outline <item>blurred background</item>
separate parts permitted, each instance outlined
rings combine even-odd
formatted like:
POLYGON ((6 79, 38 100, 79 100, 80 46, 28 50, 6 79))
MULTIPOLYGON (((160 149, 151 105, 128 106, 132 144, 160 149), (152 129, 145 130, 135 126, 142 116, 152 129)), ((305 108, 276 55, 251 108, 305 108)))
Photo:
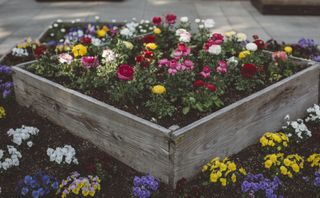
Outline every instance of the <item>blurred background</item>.
POLYGON ((24 38, 29 36, 35 40, 54 20, 79 19, 82 21, 87 21, 94 20, 95 16, 100 16, 101 21, 105 21, 118 20, 116 21, 131 20, 134 16, 137 20, 142 19, 150 19, 156 15, 162 16, 168 13, 175 13, 178 17, 187 16, 192 20, 198 18, 213 18, 216 23, 214 31, 221 32, 232 30, 243 32, 249 36, 256 34, 265 39, 273 38, 279 41, 292 42, 296 42, 302 37, 320 40, 320 16, 278 15, 263 15, 253 6, 249 0, 243 0, 239 1, 231 0, 144 0, 102 1, 82 0, 81 2, 69 1, 47 2, 38 2, 34 0, 0 0, 0 54, 3 54, 24 38))

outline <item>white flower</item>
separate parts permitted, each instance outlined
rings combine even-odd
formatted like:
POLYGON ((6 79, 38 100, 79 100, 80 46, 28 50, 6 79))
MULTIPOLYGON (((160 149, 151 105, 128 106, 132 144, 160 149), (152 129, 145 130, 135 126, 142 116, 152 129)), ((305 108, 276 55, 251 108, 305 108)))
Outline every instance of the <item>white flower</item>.
POLYGON ((62 23, 64 21, 60 19, 59 20, 58 18, 57 23, 62 23))
POLYGON ((204 22, 204 27, 207 29, 213 28, 215 25, 215 21, 212 19, 206 19, 204 22))
POLYGON ((106 59, 104 60, 108 63, 110 63, 114 61, 115 59, 116 61, 116 57, 117 57, 115 53, 110 49, 105 49, 104 51, 103 49, 102 57, 106 59))
POLYGON ((68 145, 65 145, 63 148, 59 147, 55 148, 57 149, 48 148, 47 151, 47 155, 50 157, 50 161, 53 161, 59 164, 64 163, 71 164, 72 162, 76 164, 78 163, 78 161, 75 156, 76 155, 76 151, 75 150, 72 146, 68 145))
POLYGON ((203 29, 204 27, 203 23, 202 25, 201 23, 198 27, 200 28, 198 29, 203 29))
POLYGON ((236 35, 236 32, 234 31, 227 31, 229 32, 225 32, 224 35, 229 39, 236 35))
POLYGON ((58 27, 58 25, 59 24, 55 23, 54 22, 53 27, 58 27))
POLYGON ((65 27, 64 29, 63 27, 60 31, 63 33, 67 32, 66 31, 65 27))
POLYGON ((246 41, 247 37, 247 35, 243 33, 237 33, 236 36, 238 42, 241 42, 246 41))
POLYGON ((95 16, 95 20, 98 21, 100 20, 100 16, 95 16))
POLYGON ((246 44, 246 49, 250 51, 254 51, 253 52, 257 50, 258 48, 256 44, 254 43, 250 43, 246 44))
POLYGON ((201 20, 197 18, 196 20, 195 18, 195 23, 200 23, 201 21, 201 20))
MULTIPOLYGON (((22 157, 21 153, 14 147, 9 145, 7 147, 8 152, 10 156, 10 158, 5 158, 4 161, 0 161, 0 171, 1 173, 1 169, 6 170, 14 166, 19 166, 19 158, 23 158, 22 157)), ((0 150, 0 160, 1 160, 4 154, 4 151, 0 150)))
POLYGON ((51 37, 55 37, 53 36, 56 34, 52 33, 50 35, 51 37))
POLYGON ((100 39, 96 38, 92 38, 91 42, 94 46, 98 46, 102 45, 102 41, 100 39))
POLYGON ((133 32, 129 30, 131 29, 127 28, 123 28, 122 30, 121 28, 120 34, 123 36, 128 37, 132 37, 133 36, 133 32))
POLYGON ((27 143, 28 147, 32 148, 31 147, 33 146, 33 142, 32 141, 28 141, 27 143))
POLYGON ((228 65, 234 63, 236 65, 238 65, 238 59, 234 56, 233 56, 228 59, 227 60, 228 65))
POLYGON ((208 51, 210 54, 219 55, 221 53, 222 49, 220 45, 213 45, 209 47, 208 51))
POLYGON ((179 36, 179 41, 182 42, 190 42, 191 38, 191 34, 187 31, 184 29, 179 29, 177 30, 176 31, 176 36, 179 36))
POLYGON ((13 53, 10 53, 14 56, 22 57, 25 56, 29 56, 29 54, 27 50, 28 49, 18 48, 14 48, 10 51, 13 53))
POLYGON ((187 16, 183 16, 185 17, 181 17, 180 20, 182 23, 187 23, 189 20, 187 16))
POLYGON ((73 58, 70 54, 66 53, 61 53, 63 54, 59 54, 59 62, 62 64, 66 63, 66 64, 70 65, 72 63, 73 59, 73 58))
POLYGON ((8 136, 11 137, 11 136, 13 137, 12 142, 13 142, 18 145, 21 145, 23 141, 27 140, 32 136, 37 135, 39 133, 39 129, 35 128, 36 127, 32 127, 24 126, 24 124, 21 128, 13 129, 9 129, 11 130, 7 131, 8 136))
POLYGON ((315 122, 319 122, 320 120, 320 109, 319 105, 315 104, 314 105, 314 106, 307 109, 307 112, 308 114, 305 120, 307 122, 311 122, 309 121, 315 122))

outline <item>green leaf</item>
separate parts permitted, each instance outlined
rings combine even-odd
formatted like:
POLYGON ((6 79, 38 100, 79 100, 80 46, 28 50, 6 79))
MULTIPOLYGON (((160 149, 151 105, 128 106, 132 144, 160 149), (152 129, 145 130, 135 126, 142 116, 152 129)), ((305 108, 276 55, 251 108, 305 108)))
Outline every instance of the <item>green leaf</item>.
POLYGON ((182 111, 184 115, 188 114, 190 110, 190 107, 188 106, 186 107, 184 107, 182 111))

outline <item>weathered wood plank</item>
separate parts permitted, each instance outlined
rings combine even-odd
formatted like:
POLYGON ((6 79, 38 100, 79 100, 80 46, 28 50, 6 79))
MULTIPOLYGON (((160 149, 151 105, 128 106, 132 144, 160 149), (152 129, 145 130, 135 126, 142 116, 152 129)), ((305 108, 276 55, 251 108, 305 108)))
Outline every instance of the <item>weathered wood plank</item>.
POLYGON ((200 120, 173 133, 174 142, 171 146, 175 149, 171 153, 171 158, 174 162, 174 183, 183 177, 191 177, 197 174, 201 170, 201 166, 207 162, 213 157, 218 156, 222 157, 229 156, 238 152, 250 145, 256 143, 260 136, 267 130, 272 131, 277 130, 281 127, 283 118, 289 113, 293 119, 303 116, 306 108, 318 102, 319 90, 319 64, 309 68, 264 89, 252 95, 226 107, 200 120))
POLYGON ((72 90, 67 89, 62 86, 30 73, 18 67, 13 67, 14 72, 13 76, 16 96, 17 100, 20 105, 30 107, 34 109, 40 114, 55 122, 55 123, 64 127, 74 134, 90 141, 119 160, 139 171, 145 172, 149 172, 160 178, 168 184, 171 164, 169 160, 169 130, 125 112, 106 104, 72 90))

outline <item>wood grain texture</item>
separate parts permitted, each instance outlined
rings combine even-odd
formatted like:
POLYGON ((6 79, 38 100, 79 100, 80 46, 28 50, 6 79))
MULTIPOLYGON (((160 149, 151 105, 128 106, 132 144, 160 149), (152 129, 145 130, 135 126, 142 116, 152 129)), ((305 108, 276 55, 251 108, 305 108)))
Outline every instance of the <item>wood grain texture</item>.
POLYGON ((173 133, 174 142, 171 146, 173 150, 170 157, 174 162, 174 176, 173 181, 176 182, 183 177, 189 178, 200 172, 202 165, 206 163, 213 157, 224 157, 237 153, 248 146, 256 143, 264 132, 278 130, 282 126, 285 115, 290 114, 292 119, 304 116, 307 108, 318 102, 319 92, 319 65, 315 65, 290 77, 268 87, 252 95, 222 109, 173 133))
POLYGON ((119 160, 139 171, 152 174, 168 184, 169 181, 170 170, 172 166, 169 160, 169 130, 103 103, 72 90, 30 73, 18 67, 13 67, 14 72, 13 77, 16 96, 17 100, 20 105, 30 107, 35 110, 41 115, 46 117, 57 124, 66 128, 73 134, 90 141, 97 146, 119 160))

